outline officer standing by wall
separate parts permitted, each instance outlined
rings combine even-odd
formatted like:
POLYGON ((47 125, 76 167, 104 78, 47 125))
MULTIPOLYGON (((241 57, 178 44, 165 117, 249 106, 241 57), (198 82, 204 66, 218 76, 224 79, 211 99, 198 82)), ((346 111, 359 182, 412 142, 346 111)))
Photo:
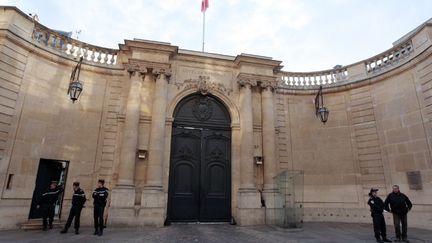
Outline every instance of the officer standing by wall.
POLYGON ((103 233, 104 223, 104 210, 107 202, 108 192, 109 190, 105 187, 104 186, 105 181, 101 179, 99 180, 98 181, 98 186, 94 191, 92 195, 92 196, 94 200, 94 224, 95 230, 94 235, 99 235, 100 237, 103 233))
POLYGON ((73 219, 75 218, 74 225, 75 230, 75 234, 79 234, 80 221, 80 217, 81 211, 84 206, 86 199, 84 191, 79 187, 81 183, 77 182, 73 182, 73 189, 72 206, 70 210, 69 216, 63 230, 62 229, 61 233, 67 233, 68 230, 71 225, 73 219))
POLYGON ((401 241, 408 242, 407 237, 407 213, 412 209, 412 204, 408 197, 404 194, 400 192, 398 185, 394 185, 392 193, 389 194, 386 199, 385 202, 386 209, 392 213, 397 241, 401 241), (402 234, 401 232, 400 225, 402 225, 402 234), (390 204, 390 209, 389 207, 390 204))
POLYGON ((62 186, 58 185, 56 181, 52 181, 49 187, 42 195, 40 203, 36 206, 42 210, 43 224, 43 231, 47 230, 47 228, 48 224, 47 219, 49 219, 49 228, 52 229, 53 227, 53 220, 55 212, 55 206, 59 196, 63 191, 63 190, 62 186))
POLYGON ((386 226, 385 219, 383 215, 383 214, 385 207, 384 203, 381 198, 377 196, 377 193, 378 189, 372 188, 371 188, 369 193, 369 197, 368 204, 370 207, 371 214, 373 221, 374 232, 377 242, 393 242, 386 238, 386 226), (381 238, 382 235, 382 240, 381 238))

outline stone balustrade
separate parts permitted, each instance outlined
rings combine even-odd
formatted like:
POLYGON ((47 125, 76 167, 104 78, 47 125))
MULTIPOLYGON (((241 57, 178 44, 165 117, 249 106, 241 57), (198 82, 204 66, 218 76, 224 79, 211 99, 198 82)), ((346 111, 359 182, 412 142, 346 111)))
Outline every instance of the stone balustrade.
POLYGON ((85 43, 68 37, 46 27, 36 22, 35 21, 35 25, 32 36, 32 40, 38 44, 57 52, 59 54, 68 56, 73 58, 82 56, 86 62, 98 65, 108 66, 112 66, 116 64, 117 58, 118 50, 114 49, 105 48, 85 43))
POLYGON ((407 41, 397 45, 390 49, 380 54, 360 62, 345 66, 337 66, 333 69, 314 72, 291 72, 281 71, 279 74, 280 85, 282 88, 295 89, 315 89, 320 86, 327 87, 332 87, 355 82, 361 79, 371 78, 372 77, 397 67, 408 61, 413 55, 414 50, 411 39, 407 41), (357 73, 353 74, 350 71, 357 70, 359 66, 364 66, 360 69, 364 70, 362 74, 357 73))
POLYGON ((409 41, 397 46, 396 46, 385 52, 368 59, 365 61, 366 71, 369 73, 378 73, 396 64, 410 56, 413 51, 412 43, 410 39, 409 41))
POLYGON ((320 86, 324 86, 338 84, 346 82, 348 77, 348 72, 346 67, 336 67, 333 69, 315 72, 282 72, 280 77, 283 86, 309 89, 310 88, 315 88, 320 86))

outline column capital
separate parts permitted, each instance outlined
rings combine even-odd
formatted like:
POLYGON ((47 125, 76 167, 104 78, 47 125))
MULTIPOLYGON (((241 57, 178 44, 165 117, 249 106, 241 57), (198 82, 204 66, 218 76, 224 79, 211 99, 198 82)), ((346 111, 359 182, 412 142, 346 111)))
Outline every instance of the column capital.
POLYGON ((278 84, 276 80, 277 79, 268 79, 260 81, 260 85, 264 91, 265 90, 273 91, 277 88, 278 84))
POLYGON ((132 78, 134 76, 144 76, 147 72, 148 70, 145 68, 138 65, 133 65, 129 64, 128 66, 127 64, 127 72, 129 73, 129 77, 132 78))
POLYGON ((257 86, 257 80, 253 75, 241 73, 237 76, 237 83, 238 83, 240 87, 250 87, 257 86))
POLYGON ((168 63, 151 62, 135 59, 129 59, 128 61, 127 68, 128 72, 138 72, 142 75, 154 75, 159 76, 157 75, 163 74, 168 77, 171 75, 171 65, 168 63))
POLYGON ((257 82, 252 80, 244 79, 239 80, 237 81, 240 87, 244 87, 248 88, 249 86, 249 88, 257 85, 257 82))
POLYGON ((273 90, 277 87, 278 83, 277 82, 277 77, 273 76, 260 75, 256 74, 240 73, 237 77, 237 81, 240 86, 241 87, 246 86, 248 85, 252 87, 255 86, 259 86, 263 88, 264 89, 270 88, 273 90))
POLYGON ((157 76, 163 75, 167 77, 170 77, 172 73, 171 69, 169 68, 162 67, 152 68, 152 73, 157 76))

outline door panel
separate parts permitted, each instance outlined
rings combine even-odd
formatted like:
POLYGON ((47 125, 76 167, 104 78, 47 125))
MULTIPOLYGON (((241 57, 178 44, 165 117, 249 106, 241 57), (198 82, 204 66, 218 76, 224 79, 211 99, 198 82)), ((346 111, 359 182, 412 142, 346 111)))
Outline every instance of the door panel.
POLYGON ((201 167, 202 168, 201 175, 201 187, 202 185, 201 195, 200 221, 229 221, 231 217, 230 197, 231 193, 230 172, 231 174, 230 163, 230 131, 222 131, 204 130, 202 138, 203 148, 201 167))
POLYGON ((199 179, 201 140, 200 130, 189 130, 182 128, 178 128, 174 127, 173 130, 171 150, 171 163, 169 187, 169 216, 171 221, 194 221, 198 220, 199 194, 199 179))

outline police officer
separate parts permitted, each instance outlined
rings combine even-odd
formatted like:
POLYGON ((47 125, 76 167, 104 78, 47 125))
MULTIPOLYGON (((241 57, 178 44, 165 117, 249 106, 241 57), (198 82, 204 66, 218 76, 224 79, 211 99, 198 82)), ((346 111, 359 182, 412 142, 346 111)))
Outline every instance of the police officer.
POLYGON ((96 235, 100 236, 103 234, 104 222, 103 218, 104 214, 104 209, 106 205, 107 201, 108 193, 109 190, 105 187, 104 186, 105 181, 101 179, 99 180, 98 181, 98 186, 94 191, 92 195, 92 196, 94 200, 94 224, 95 230, 94 235, 96 235))
POLYGON ((379 242, 393 242, 386 238, 386 225, 385 220, 383 214, 385 207, 384 203, 381 198, 377 196, 377 191, 379 190, 375 188, 371 188, 369 193, 369 197, 368 204, 370 206, 371 216, 373 219, 373 224, 375 237, 378 243, 379 242), (382 235, 382 240, 381 238, 382 235))
POLYGON ((73 182, 73 191, 74 191, 72 199, 72 206, 70 210, 69 216, 63 230, 62 229, 61 233, 67 233, 68 230, 71 225, 73 219, 75 218, 74 225, 75 230, 75 234, 79 234, 80 221, 80 217, 81 211, 84 206, 86 199, 84 191, 79 187, 81 183, 77 182, 73 182))
POLYGON ((42 195, 40 202, 37 206, 37 208, 40 208, 42 212, 43 222, 43 231, 47 230, 47 228, 48 224, 47 219, 49 219, 49 229, 53 229, 53 220, 55 212, 55 206, 59 196, 63 191, 63 187, 59 185, 58 186, 56 181, 52 181, 49 187, 42 195))
POLYGON ((400 192, 398 185, 394 185, 392 189, 392 193, 389 194, 386 199, 385 202, 386 209, 390 211, 393 215, 393 219, 397 241, 401 241, 408 242, 407 237, 407 213, 412 209, 412 204, 408 197, 404 194, 400 192), (402 234, 401 232, 400 225, 402 225, 402 234), (389 207, 390 204, 390 209, 389 207))

